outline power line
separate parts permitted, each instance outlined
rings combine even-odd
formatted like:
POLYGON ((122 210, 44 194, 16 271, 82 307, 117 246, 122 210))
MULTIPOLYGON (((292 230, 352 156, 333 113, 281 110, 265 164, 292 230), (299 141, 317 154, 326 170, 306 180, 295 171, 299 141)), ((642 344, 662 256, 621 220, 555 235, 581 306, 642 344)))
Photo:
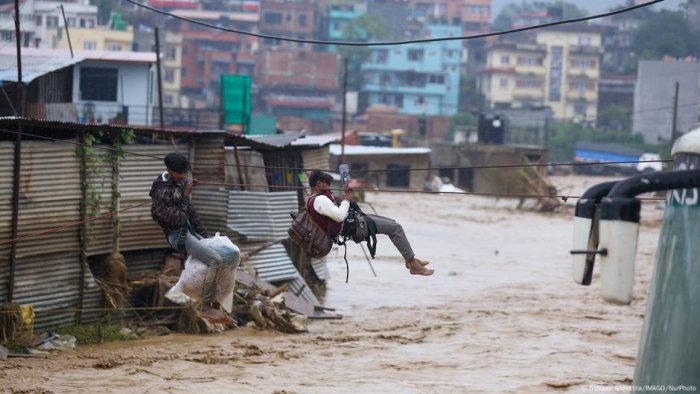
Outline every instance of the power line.
POLYGON ((300 43, 347 46, 387 46, 459 40, 465 40, 497 36, 555 26, 572 23, 582 22, 624 13, 656 4, 665 0, 654 0, 641 4, 623 8, 616 10, 590 16, 559 21, 507 30, 498 32, 484 33, 471 36, 443 37, 400 41, 378 42, 356 42, 334 41, 301 39, 250 32, 245 30, 226 28, 184 17, 140 3, 135 0, 123 0, 139 7, 176 19, 218 30, 261 38, 300 43))

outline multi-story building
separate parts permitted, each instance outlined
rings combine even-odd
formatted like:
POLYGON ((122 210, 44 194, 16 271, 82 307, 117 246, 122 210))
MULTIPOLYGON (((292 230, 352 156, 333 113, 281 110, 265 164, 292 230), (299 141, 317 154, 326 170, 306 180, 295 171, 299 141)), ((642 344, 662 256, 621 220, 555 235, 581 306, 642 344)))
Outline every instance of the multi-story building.
POLYGON ((686 132, 698 122, 700 103, 700 83, 697 78, 700 73, 700 63, 693 59, 669 59, 656 61, 640 61, 634 95, 634 110, 632 120, 632 132, 642 134, 646 143, 655 144, 672 140, 673 106, 676 84, 678 84, 678 106, 676 116, 676 131, 682 133, 686 132))
POLYGON ((256 109, 265 113, 279 117, 289 116, 298 117, 329 123, 338 91, 338 55, 330 52, 308 52, 288 49, 282 50, 260 52, 256 63, 255 80, 260 92, 257 96, 256 109))
MULTIPOLYGON (((89 0, 83 0, 71 2, 25 0, 21 2, 20 15, 21 35, 22 45, 26 47, 51 48, 53 43, 46 38, 49 31, 65 26, 61 9, 62 4, 65 14, 67 23, 69 28, 94 28, 97 24, 97 6, 91 5, 89 0)), ((0 6, 0 42, 9 41, 14 41, 15 26, 13 17, 14 13, 14 4, 10 3, 0 6)))
MULTIPOLYGON (((261 4, 259 29, 261 33, 266 35, 299 39, 313 39, 317 30, 317 4, 309 0, 262 0, 261 4)), ((311 50, 311 44, 284 41, 273 38, 266 38, 261 41, 261 48, 294 48, 306 50, 311 50)))
MULTIPOLYGON (((343 40, 347 26, 355 19, 367 13, 367 9, 366 4, 340 4, 336 5, 330 6, 327 13, 327 36, 330 41, 339 41, 343 40)), ((328 46, 328 50, 333 51, 337 48, 333 45, 328 46)))
MULTIPOLYGON (((163 103, 164 107, 181 107, 180 97, 181 81, 182 59, 182 34, 163 30, 159 30, 160 46, 163 86, 163 103)), ((155 32, 151 29, 142 29, 134 32, 134 42, 132 46, 133 50, 139 52, 154 52, 156 47, 155 38, 155 32)))
MULTIPOLYGON (((179 32, 182 36, 180 93, 191 106, 205 108, 218 107, 220 90, 220 79, 222 74, 241 74, 252 75, 253 67, 249 60, 249 55, 257 49, 257 38, 243 35, 226 33, 190 23, 182 22, 178 20, 170 20, 167 30, 179 32)), ((250 31, 257 23, 260 16, 256 13, 209 11, 177 10, 173 14, 180 16, 225 27, 250 31)), ((167 73, 169 65, 164 64, 167 73)), ((172 66, 178 61, 173 59, 172 66)), ((167 59, 167 52, 164 52, 167 59)))
POLYGON ((509 43, 497 42, 488 48, 487 63, 479 81, 490 108, 519 108, 545 105, 550 107, 555 119, 580 121, 594 123, 597 117, 598 83, 600 78, 601 34, 597 28, 585 26, 575 28, 553 28, 537 31, 536 44, 509 43))
POLYGON ((51 48, 56 49, 64 49, 68 50, 72 44, 73 50, 92 50, 116 52, 127 52, 132 50, 134 35, 133 29, 129 26, 124 30, 114 30, 104 26, 93 28, 69 28, 69 35, 68 35, 63 27, 54 28, 47 30, 46 36, 51 48), (70 44, 68 37, 70 36, 70 44))
MULTIPOLYGON (((370 60, 363 65, 365 81, 362 87, 362 93, 367 96, 368 105, 381 104, 396 107, 400 113, 419 115, 454 115, 458 109, 460 78, 460 56, 461 44, 459 40, 420 44, 413 44, 397 46, 382 46, 372 47, 370 60)), ((430 37, 439 37, 460 36, 461 26, 430 25, 426 27, 430 37)))

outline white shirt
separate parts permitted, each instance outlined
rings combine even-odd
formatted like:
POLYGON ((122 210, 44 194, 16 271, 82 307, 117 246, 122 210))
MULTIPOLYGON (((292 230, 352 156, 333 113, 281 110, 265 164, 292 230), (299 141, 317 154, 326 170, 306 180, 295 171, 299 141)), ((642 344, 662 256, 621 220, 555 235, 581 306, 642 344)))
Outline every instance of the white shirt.
POLYGON ((328 217, 339 223, 343 221, 347 217, 348 213, 349 205, 349 201, 345 200, 341 202, 340 206, 336 206, 327 196, 323 195, 318 195, 314 200, 313 205, 315 210, 320 214, 328 217))

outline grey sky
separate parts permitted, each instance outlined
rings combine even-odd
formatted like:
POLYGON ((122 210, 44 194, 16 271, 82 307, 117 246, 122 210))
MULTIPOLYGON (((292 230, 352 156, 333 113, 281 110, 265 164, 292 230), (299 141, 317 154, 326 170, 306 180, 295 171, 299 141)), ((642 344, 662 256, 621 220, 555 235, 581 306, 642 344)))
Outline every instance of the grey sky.
MULTIPOLYGON (((573 3, 582 8, 587 9, 590 15, 605 12, 611 8, 626 4, 626 0, 569 0, 568 2, 573 3)), ((492 0, 492 17, 495 18, 504 6, 511 3, 529 3, 534 1, 532 0, 492 0)), ((657 8, 672 9, 676 9, 684 0, 665 0, 664 2, 651 6, 657 8)))

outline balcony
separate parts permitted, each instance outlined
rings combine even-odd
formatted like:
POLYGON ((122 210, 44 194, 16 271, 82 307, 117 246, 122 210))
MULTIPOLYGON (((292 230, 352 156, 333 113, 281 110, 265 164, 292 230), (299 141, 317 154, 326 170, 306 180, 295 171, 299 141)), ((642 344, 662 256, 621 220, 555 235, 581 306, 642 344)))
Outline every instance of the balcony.
POLYGON ((370 92, 385 92, 411 94, 432 95, 443 95, 447 94, 447 89, 446 85, 427 84, 423 86, 415 86, 391 84, 365 84, 362 89, 363 91, 370 92))
POLYGON ((597 56, 603 53, 602 47, 598 46, 577 45, 573 45, 569 47, 569 53, 579 55, 593 55, 597 56))
POLYGON ((591 91, 583 92, 576 90, 570 90, 566 92, 566 98, 571 101, 588 102, 588 103, 597 102, 598 96, 595 91, 591 91))

